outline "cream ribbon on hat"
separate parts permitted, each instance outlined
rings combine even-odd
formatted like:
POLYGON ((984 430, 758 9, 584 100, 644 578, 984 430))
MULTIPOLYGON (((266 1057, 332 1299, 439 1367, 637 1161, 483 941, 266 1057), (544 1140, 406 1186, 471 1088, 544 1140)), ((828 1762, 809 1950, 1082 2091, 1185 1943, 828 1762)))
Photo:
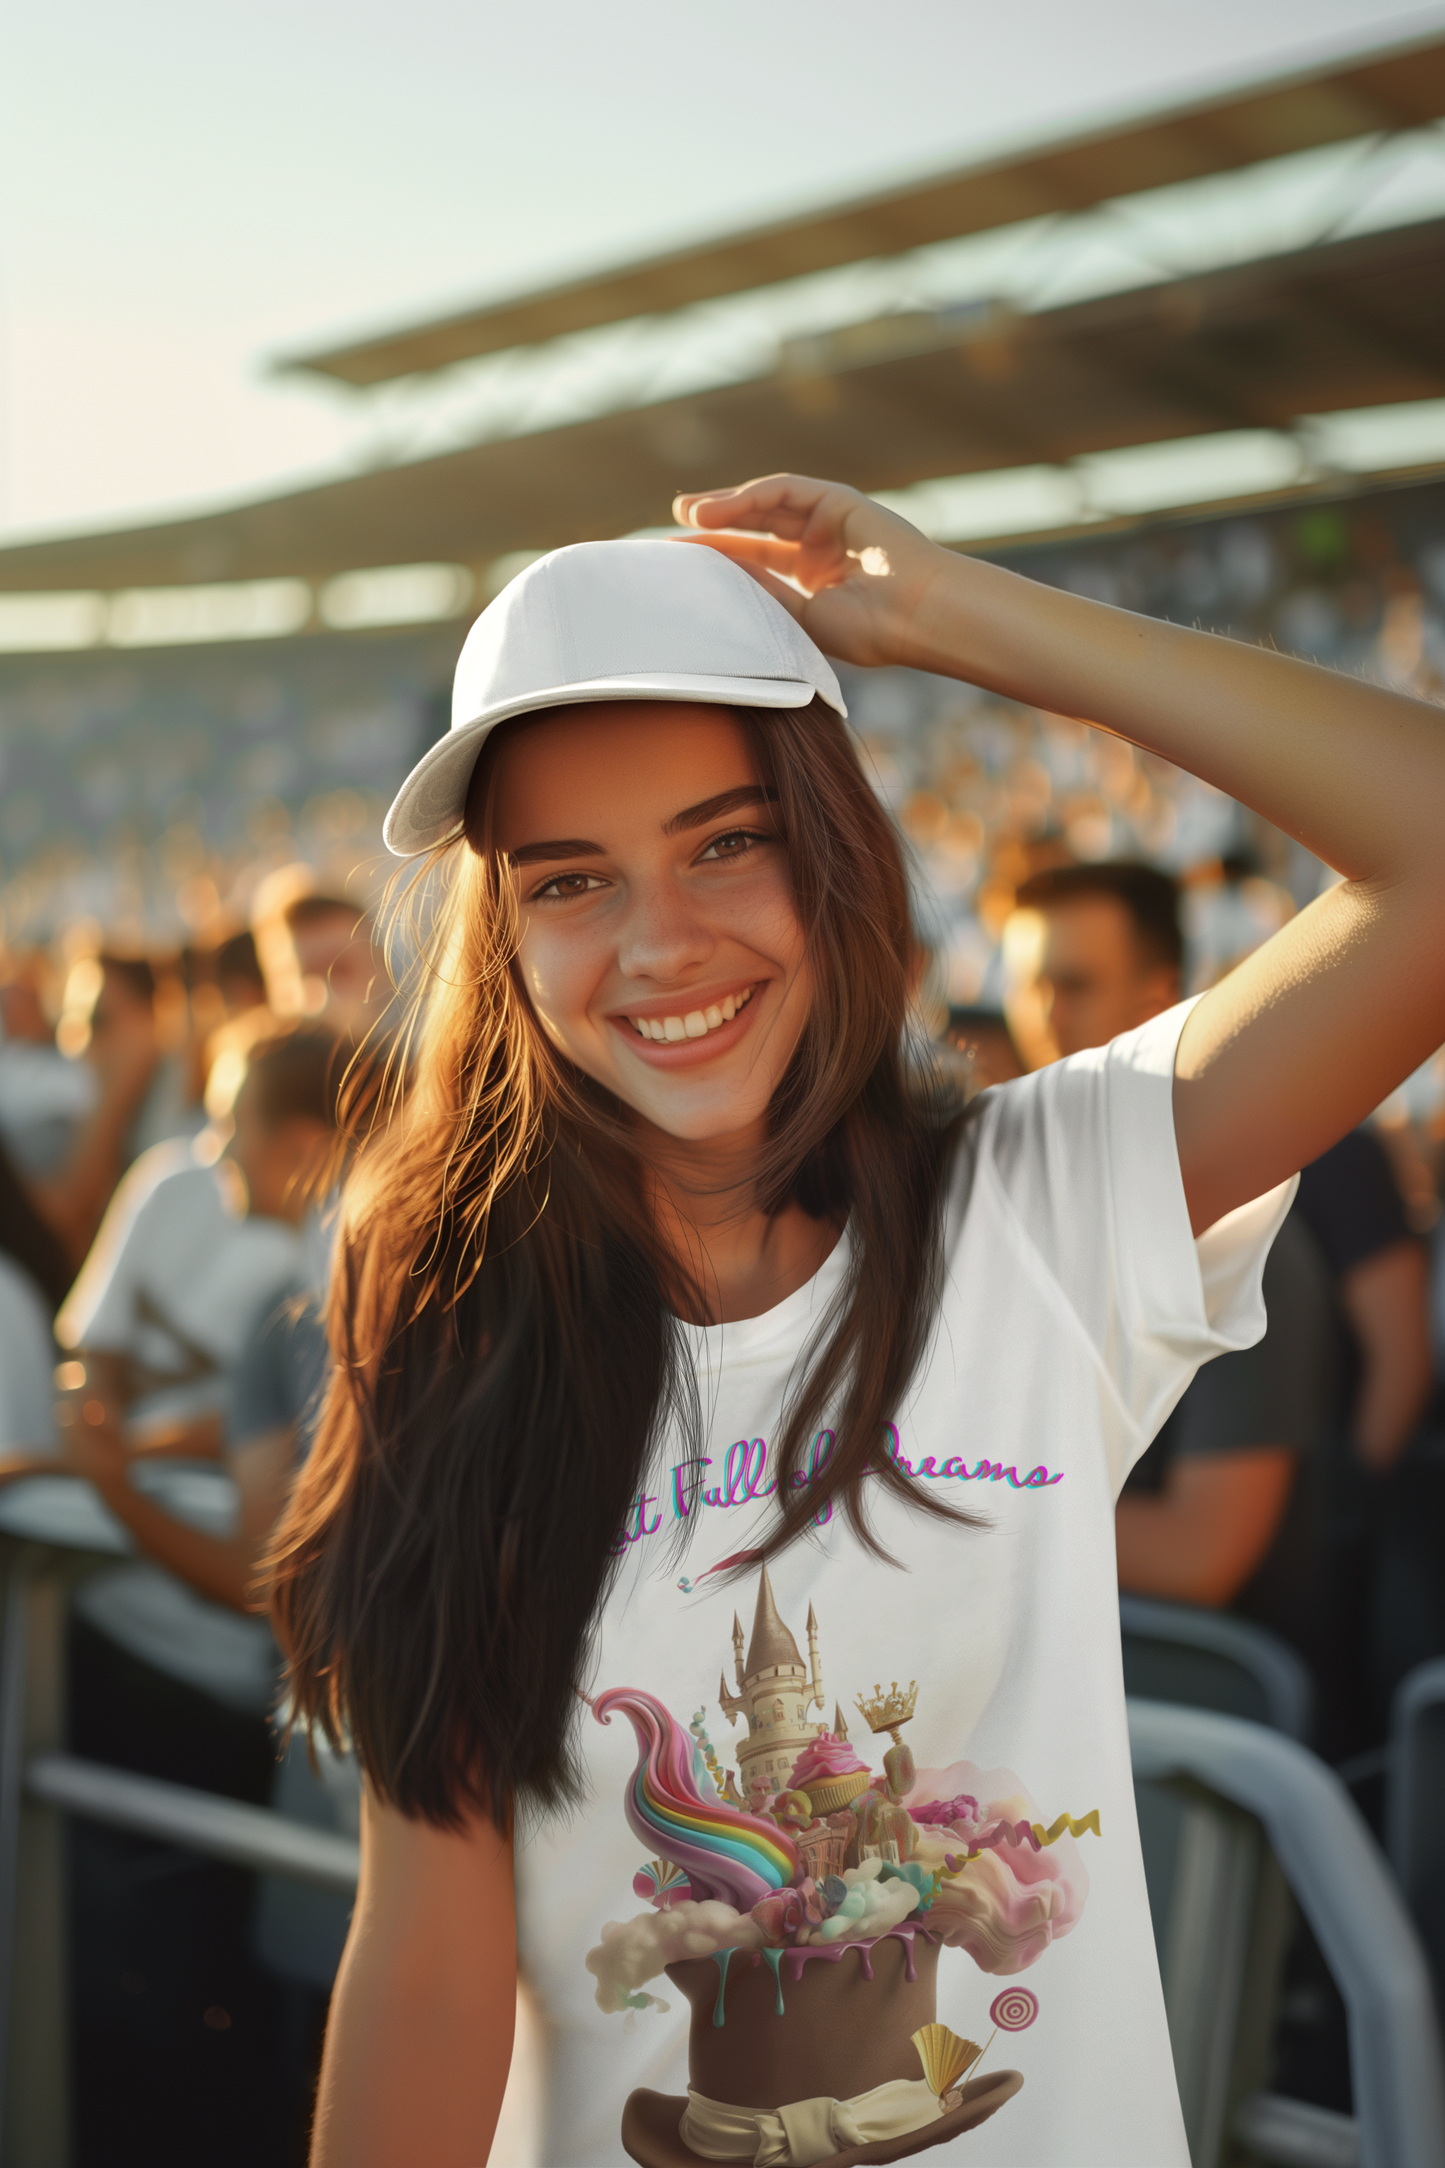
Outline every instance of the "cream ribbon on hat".
POLYGON ((755 2168, 810 2168, 849 2147, 904 2136, 938 2118, 945 2111, 927 2082, 922 2080, 892 2080, 844 2102, 825 2096, 792 2103, 773 2112, 712 2102, 691 2089, 679 2132, 683 2141, 694 2153, 708 2160, 738 2161, 751 2149, 755 2168))

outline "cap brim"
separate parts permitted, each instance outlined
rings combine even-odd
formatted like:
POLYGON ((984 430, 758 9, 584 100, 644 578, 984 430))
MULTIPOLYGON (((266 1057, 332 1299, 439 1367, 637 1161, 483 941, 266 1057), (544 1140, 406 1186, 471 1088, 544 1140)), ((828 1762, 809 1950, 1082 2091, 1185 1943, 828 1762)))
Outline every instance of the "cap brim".
POLYGON ((802 679, 638 675, 571 683, 529 694, 525 698, 487 710, 470 723, 452 729, 427 752, 401 785, 383 824, 383 840, 393 856, 412 857, 452 838, 461 826, 472 770, 489 731, 516 716, 562 705, 624 699, 685 701, 743 707, 798 708, 811 704, 819 688, 802 679))

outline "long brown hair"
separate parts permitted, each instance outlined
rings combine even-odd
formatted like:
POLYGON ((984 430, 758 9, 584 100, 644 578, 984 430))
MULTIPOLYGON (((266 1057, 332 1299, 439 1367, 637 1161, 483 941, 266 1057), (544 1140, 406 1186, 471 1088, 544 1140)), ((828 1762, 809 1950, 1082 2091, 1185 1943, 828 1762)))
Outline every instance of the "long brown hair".
MULTIPOLYGON (((448 1825, 475 1808, 506 1824, 519 1800, 554 1806, 577 1794, 574 1732, 592 1625, 614 1570, 620 1530, 663 1438, 698 1431, 697 1394, 671 1304, 696 1302, 654 1236, 628 1110, 549 1045, 516 975, 517 911, 509 869, 489 845, 495 738, 473 776, 463 836, 439 853, 446 891, 423 968, 419 1030, 405 1088, 362 1147, 347 1193, 329 1316, 336 1367, 317 1442, 272 1548, 273 1605, 298 1711, 336 1737, 348 1730, 374 1788, 402 1811, 448 1825)), ((836 1505, 874 1551, 865 1484, 878 1480, 945 1518, 967 1519, 912 1487, 882 1443, 923 1351, 937 1302, 944 1174, 958 1126, 921 1085, 904 1047, 913 944, 901 847, 838 717, 817 700, 801 711, 743 712, 760 772, 773 791, 816 988, 809 1017, 770 1112, 770 1134, 748 1199, 775 1213, 791 1202, 850 1231, 847 1280, 793 1381, 779 1446, 769 1555, 836 1505), (808 1456, 825 1419, 835 1442, 821 1469, 808 1456)))

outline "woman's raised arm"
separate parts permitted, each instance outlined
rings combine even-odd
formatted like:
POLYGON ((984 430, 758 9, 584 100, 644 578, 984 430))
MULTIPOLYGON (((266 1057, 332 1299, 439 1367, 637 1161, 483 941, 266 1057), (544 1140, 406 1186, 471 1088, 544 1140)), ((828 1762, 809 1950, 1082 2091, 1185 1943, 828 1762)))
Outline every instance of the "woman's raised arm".
POLYGON ((318 2099, 311 2168, 485 2168, 507 2080, 515 2023, 516 1957, 512 1846, 488 1821, 473 1820, 460 1832, 443 1831, 378 1804, 368 1789, 363 1794, 361 1879, 353 1922, 333 1993, 318 2099))
POLYGON ((1082 719, 1166 757, 1251 806, 1345 876, 1201 999, 1186 1024, 1176 1064, 1175 1114, 1181 1169, 1196 1231, 1296 1171, 1354 1126, 1445 1038, 1445 715, 1432 705, 1256 647, 1151 620, 1074 596, 931 544, 906 523, 848 488, 792 476, 677 500, 677 517, 763 579, 829 654, 860 665, 901 664, 959 678, 1048 711, 1082 719))

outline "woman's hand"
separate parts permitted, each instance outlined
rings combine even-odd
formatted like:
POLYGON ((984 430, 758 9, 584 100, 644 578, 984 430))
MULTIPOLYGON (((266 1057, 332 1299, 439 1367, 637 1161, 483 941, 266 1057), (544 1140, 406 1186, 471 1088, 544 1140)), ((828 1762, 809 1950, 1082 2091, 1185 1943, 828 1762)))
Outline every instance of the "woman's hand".
POLYGON ((940 573, 959 574, 961 559, 931 543, 905 521, 849 487, 793 475, 773 475, 730 489, 678 496, 673 515, 702 539, 753 574, 791 613, 826 654, 855 665, 926 664, 918 637, 930 592, 940 573))

